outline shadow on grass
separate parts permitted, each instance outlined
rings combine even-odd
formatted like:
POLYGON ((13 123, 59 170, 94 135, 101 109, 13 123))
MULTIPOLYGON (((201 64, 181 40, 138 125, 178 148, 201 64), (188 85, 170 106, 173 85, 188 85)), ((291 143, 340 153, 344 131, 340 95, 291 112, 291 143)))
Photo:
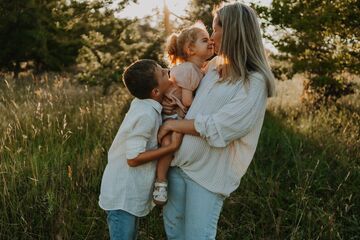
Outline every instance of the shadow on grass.
POLYGON ((320 136, 326 139, 326 143, 335 143, 327 145, 301 134, 285 124, 284 120, 268 111, 266 117, 255 156, 239 187, 225 203, 219 224, 218 239, 358 239, 360 230, 359 207, 360 198, 359 193, 360 180, 359 167, 359 159, 354 159, 354 156, 347 155, 346 146, 337 145, 335 136, 320 136))

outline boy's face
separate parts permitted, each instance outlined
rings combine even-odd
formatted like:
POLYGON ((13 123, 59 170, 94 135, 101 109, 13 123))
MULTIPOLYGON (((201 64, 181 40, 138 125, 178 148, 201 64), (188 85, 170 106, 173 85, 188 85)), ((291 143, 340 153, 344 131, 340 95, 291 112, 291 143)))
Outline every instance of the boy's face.
POLYGON ((169 69, 165 68, 163 68, 159 65, 158 64, 155 70, 155 77, 158 83, 158 87, 157 87, 160 96, 163 96, 166 91, 167 91, 171 84, 170 80, 169 79, 169 69))

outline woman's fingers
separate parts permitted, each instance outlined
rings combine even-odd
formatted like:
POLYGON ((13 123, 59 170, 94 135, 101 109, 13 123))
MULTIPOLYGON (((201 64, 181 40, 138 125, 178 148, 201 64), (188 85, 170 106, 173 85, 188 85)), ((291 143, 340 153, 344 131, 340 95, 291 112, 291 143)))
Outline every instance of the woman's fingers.
POLYGON ((163 106, 163 113, 168 115, 172 115, 176 113, 175 110, 175 108, 171 107, 169 107, 163 106))
POLYGON ((166 114, 170 115, 175 114, 176 105, 176 101, 173 101, 175 100, 169 98, 165 98, 162 103, 163 107, 163 112, 166 114))

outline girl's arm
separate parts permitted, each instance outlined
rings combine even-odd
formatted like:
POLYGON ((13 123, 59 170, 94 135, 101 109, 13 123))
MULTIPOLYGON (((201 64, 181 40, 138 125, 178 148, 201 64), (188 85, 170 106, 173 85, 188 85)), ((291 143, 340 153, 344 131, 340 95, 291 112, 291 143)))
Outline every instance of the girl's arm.
POLYGON ((182 104, 187 108, 189 108, 191 106, 193 99, 193 91, 186 89, 182 88, 182 104))

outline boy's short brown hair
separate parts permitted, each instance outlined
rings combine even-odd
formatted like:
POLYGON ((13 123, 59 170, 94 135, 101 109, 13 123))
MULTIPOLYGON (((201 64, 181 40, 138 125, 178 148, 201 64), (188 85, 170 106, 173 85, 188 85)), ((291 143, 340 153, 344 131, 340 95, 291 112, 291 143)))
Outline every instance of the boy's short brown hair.
POLYGON ((155 75, 155 70, 158 65, 156 61, 148 59, 142 59, 133 63, 126 68, 123 74, 123 81, 125 85, 132 95, 139 99, 143 99, 150 98, 151 92, 154 88, 158 86, 158 82, 155 75))

